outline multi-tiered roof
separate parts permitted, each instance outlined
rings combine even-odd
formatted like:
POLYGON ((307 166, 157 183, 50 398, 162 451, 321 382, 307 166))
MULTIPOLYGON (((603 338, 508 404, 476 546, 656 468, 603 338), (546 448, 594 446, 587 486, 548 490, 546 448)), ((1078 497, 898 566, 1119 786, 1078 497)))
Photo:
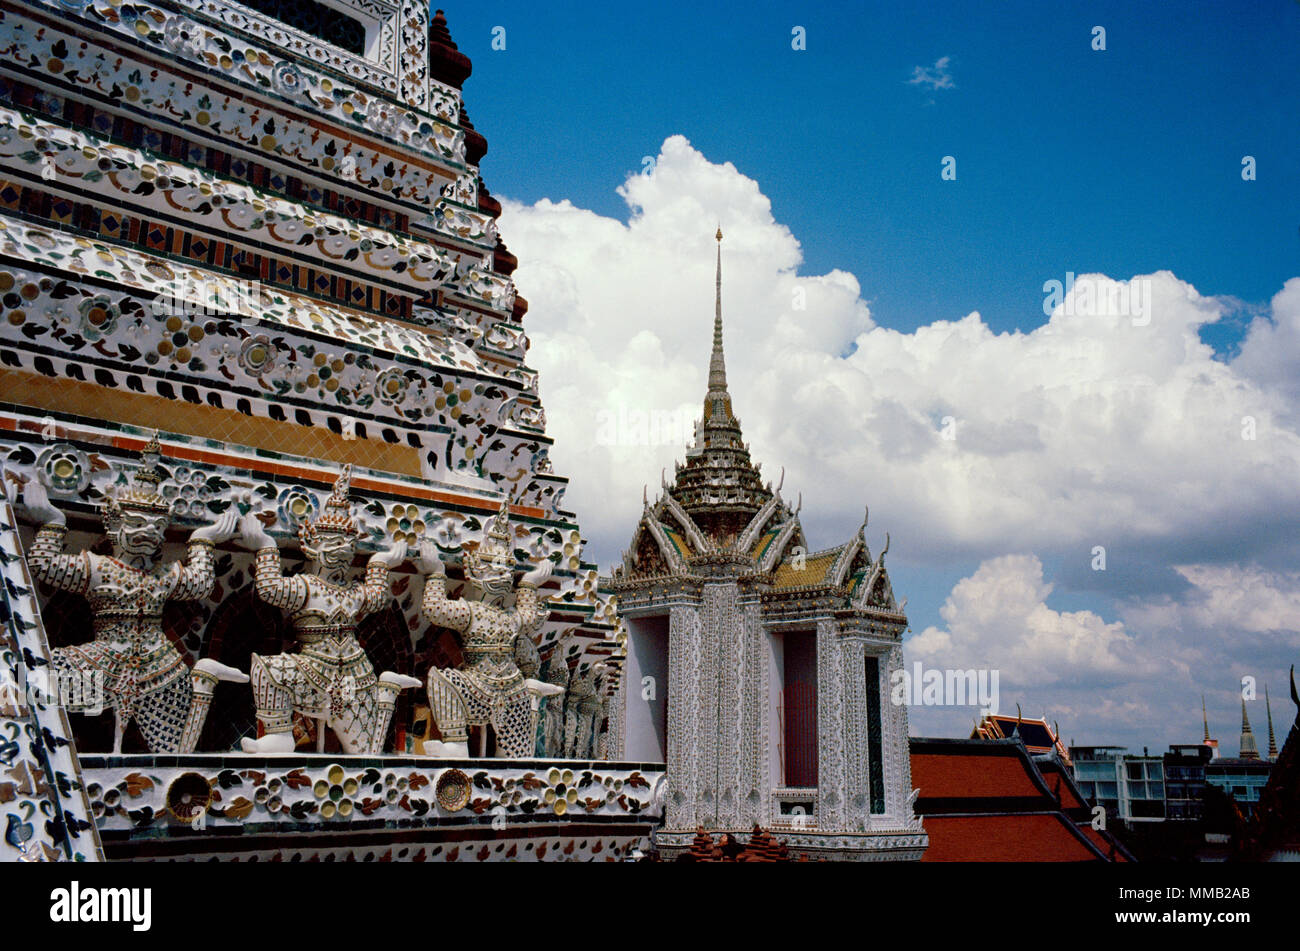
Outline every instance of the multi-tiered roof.
POLYGON ((825 597, 848 607, 865 609, 905 623, 892 591, 884 563, 886 548, 873 560, 865 541, 866 519, 851 541, 823 551, 809 552, 798 514, 801 502, 792 507, 781 495, 784 475, 776 486, 764 481, 745 442, 728 387, 723 335, 721 242, 723 234, 719 228, 715 286, 715 309, 707 388, 695 440, 655 503, 647 501, 630 549, 615 572, 616 587, 623 590, 661 583, 668 579, 698 577, 718 569, 749 578, 765 586, 769 604, 825 597))
POLYGON ((726 543, 740 533, 774 496, 770 488, 764 485, 757 467, 752 463, 727 387, 721 303, 721 249, 722 233, 720 228, 716 237, 718 241, 714 329, 707 390, 694 446, 687 450, 685 463, 677 466, 675 482, 668 491, 702 531, 717 543, 726 543))

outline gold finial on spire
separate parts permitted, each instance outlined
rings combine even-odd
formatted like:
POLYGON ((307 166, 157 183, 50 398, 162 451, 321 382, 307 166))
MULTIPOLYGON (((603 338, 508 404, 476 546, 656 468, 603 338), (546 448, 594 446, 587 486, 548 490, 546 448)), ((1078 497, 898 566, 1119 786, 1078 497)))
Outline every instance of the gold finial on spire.
POLYGON ((719 225, 716 234, 716 240, 720 243, 723 238, 723 235, 721 231, 720 224, 719 225))

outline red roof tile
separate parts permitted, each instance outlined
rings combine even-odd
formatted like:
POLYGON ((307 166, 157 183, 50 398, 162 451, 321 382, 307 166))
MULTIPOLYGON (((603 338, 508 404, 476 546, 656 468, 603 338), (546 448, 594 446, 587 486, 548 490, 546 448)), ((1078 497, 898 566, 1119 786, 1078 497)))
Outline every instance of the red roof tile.
POLYGON ((1021 814, 1009 815, 928 816, 923 820, 931 842, 922 859, 926 862, 990 861, 995 862, 1065 862, 1098 861, 1103 857, 1085 842, 1081 833, 1061 814, 1021 814))

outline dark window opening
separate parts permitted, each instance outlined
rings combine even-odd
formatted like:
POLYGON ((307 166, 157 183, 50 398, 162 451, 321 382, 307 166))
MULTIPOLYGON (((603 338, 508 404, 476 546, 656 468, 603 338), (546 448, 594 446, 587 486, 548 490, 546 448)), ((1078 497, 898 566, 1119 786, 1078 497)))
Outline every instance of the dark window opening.
POLYGON ((360 22, 343 13, 314 0, 240 0, 244 5, 267 15, 293 28, 357 55, 365 55, 365 28, 360 22))
POLYGON ((881 814, 885 812, 885 804, 883 772, 881 709, 881 697, 878 658, 868 655, 865 659, 865 676, 868 731, 868 755, 870 810, 872 814, 881 814))
POLYGON ((817 681, 816 637, 811 634, 789 634, 782 638, 783 646, 784 683, 782 697, 783 783, 789 788, 815 788, 818 784, 817 681))

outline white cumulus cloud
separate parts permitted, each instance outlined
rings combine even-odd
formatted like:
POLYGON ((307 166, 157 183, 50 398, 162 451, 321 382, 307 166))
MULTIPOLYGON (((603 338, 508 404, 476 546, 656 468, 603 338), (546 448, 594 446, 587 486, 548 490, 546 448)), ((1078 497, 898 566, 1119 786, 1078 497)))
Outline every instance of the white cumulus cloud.
POLYGON ((617 188, 629 208, 626 223, 561 201, 504 202, 501 231, 521 262, 514 279, 529 302, 530 364, 540 372, 556 471, 572 479, 565 505, 577 512, 590 543, 586 555, 607 570, 631 540, 646 483, 652 494, 684 452, 682 427, 649 421, 686 421, 698 414, 704 396, 712 331, 715 227, 723 229, 725 341, 731 393, 755 458, 773 482, 784 466, 786 498, 803 491, 803 518, 816 548, 845 540, 870 502, 874 548, 890 530, 894 563, 973 570, 947 597, 942 624, 913 637, 908 651, 1000 665, 1025 697, 1121 738, 1179 714, 1215 676, 1226 682, 1217 703, 1230 713, 1232 679, 1246 672, 1278 677, 1295 642, 1260 631, 1293 630, 1298 586, 1288 572, 1300 556, 1300 374, 1300 278, 1290 279, 1261 313, 1231 360, 1217 356, 1198 334, 1240 304, 1204 295, 1169 271, 1123 278, 1080 274, 1069 294, 1021 323, 1027 331, 994 332, 977 313, 945 314, 906 334, 872 313, 856 278, 849 272, 803 273, 800 245, 757 184, 729 163, 711 162, 681 136, 672 136, 646 174, 632 175, 617 188), (1086 587, 1091 610, 1063 611, 1059 597, 1086 587), (1110 552, 1109 571, 1086 569, 1098 544, 1110 552), (1096 307, 1098 301, 1141 301, 1142 313, 1096 307), (1057 572, 1055 595, 1039 560, 1076 568, 1057 572))
POLYGON ((711 163, 679 135, 666 140, 650 174, 631 176, 618 190, 630 206, 627 224, 562 202, 506 203, 501 228, 521 262, 515 281, 529 301, 530 363, 540 371, 557 471, 573 478, 567 504, 581 514, 593 556, 606 568, 632 536, 644 483, 654 487, 685 448, 673 437, 648 446, 634 425, 612 436, 606 422, 630 411, 667 414, 702 405, 713 317, 714 228, 724 227, 724 313, 728 371, 736 411, 768 478, 787 468, 786 495, 803 490, 807 523, 851 533, 868 501, 874 530, 893 532, 896 557, 978 560, 1000 552, 1073 550, 1084 560, 1092 546, 1142 545, 1175 561, 1183 548, 1206 548, 1227 525, 1240 535, 1279 535, 1300 524, 1300 448, 1287 369, 1300 355, 1300 278, 1275 297, 1273 318, 1258 321, 1234 362, 1223 362, 1197 335, 1228 306, 1165 271, 1121 281, 1083 274, 1071 294, 1087 287, 1104 300, 1106 289, 1144 290, 1150 305, 1141 320, 1061 303, 1047 320, 1028 332, 996 333, 975 312, 903 333, 875 323, 855 276, 843 271, 802 275, 800 246, 755 183, 730 164, 711 163), (1245 418, 1254 420, 1256 439, 1242 439, 1245 418))
POLYGON ((998 668, 1003 685, 1040 687, 1063 683, 1071 685, 1123 682, 1159 671, 1165 665, 1144 654, 1122 622, 1108 622, 1092 611, 1056 611, 1045 603, 1054 586, 1044 580, 1042 562, 1033 554, 1015 554, 985 560, 975 572, 955 585, 940 613, 947 627, 929 627, 906 642, 907 659, 931 666, 966 668, 998 668))
POLYGON ((1230 630, 1261 635, 1274 635, 1279 643, 1300 647, 1300 573, 1271 571, 1257 565, 1213 564, 1175 565, 1175 569, 1194 589, 1179 597, 1168 596, 1135 604, 1125 611, 1126 620, 1154 630, 1173 632, 1208 632, 1230 630))
MULTIPOLYGON (((894 564, 960 566, 968 573, 945 598, 942 621, 907 641, 907 656, 940 666, 998 666, 1005 709, 1022 699, 1029 714, 1049 711, 1092 742, 1155 742, 1153 724, 1178 741, 1195 738, 1200 690, 1209 692, 1210 712, 1231 718, 1236 679, 1247 674, 1280 682, 1295 646, 1300 526, 1300 376, 1300 278, 1289 280, 1251 326, 1237 355, 1226 361, 1200 340, 1200 330, 1240 305, 1204 295, 1169 271, 1124 278, 1080 274, 1070 292, 1022 324, 1031 330, 997 334, 977 313, 945 314, 907 334, 877 322, 851 273, 803 274, 800 242, 775 216, 759 185, 728 162, 710 162, 679 134, 667 139, 649 173, 632 175, 617 190, 629 206, 627 223, 561 201, 503 202, 502 233, 521 262, 514 279, 528 301, 529 362, 540 373, 556 472, 573 479, 567 499, 590 541, 586 555, 607 570, 633 536, 645 484, 652 495, 684 450, 684 424, 697 416, 705 393, 714 308, 714 229, 722 224, 725 340, 733 403, 764 474, 773 481, 785 466, 785 497, 803 493, 803 517, 815 548, 839 542, 854 531, 868 502, 875 548, 889 529, 894 564), (1109 550, 1109 571, 1087 570, 1096 545, 1109 550), (1044 576, 1044 560, 1076 569, 1057 571, 1057 591, 1044 576)), ((940 713, 914 711, 913 731, 949 735, 970 729, 969 711, 940 713)))

